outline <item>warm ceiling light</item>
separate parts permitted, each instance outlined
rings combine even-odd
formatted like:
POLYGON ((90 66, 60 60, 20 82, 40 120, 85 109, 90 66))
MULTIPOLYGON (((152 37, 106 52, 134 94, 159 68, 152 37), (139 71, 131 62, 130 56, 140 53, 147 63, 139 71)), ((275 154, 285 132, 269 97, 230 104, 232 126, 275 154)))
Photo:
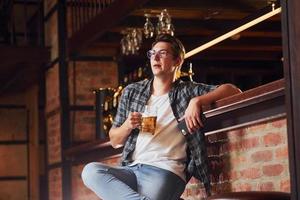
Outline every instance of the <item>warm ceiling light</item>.
POLYGON ((190 51, 185 54, 185 58, 188 58, 210 47, 222 41, 235 35, 267 19, 281 12, 281 7, 274 9, 270 12, 263 15, 241 26, 218 37, 190 51))

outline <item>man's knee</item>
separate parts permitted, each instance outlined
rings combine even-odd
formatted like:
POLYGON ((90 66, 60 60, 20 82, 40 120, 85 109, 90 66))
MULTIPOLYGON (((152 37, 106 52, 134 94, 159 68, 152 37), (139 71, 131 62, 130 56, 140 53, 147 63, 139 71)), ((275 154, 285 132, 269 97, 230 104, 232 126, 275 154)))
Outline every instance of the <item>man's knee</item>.
MULTIPOLYGON (((83 183, 87 186, 93 183, 96 179, 101 173, 99 173, 103 170, 101 170, 102 166, 100 163, 93 162, 84 166, 83 171, 82 169, 81 177, 83 181, 83 183)), ((104 170, 104 167, 103 168, 104 170)))

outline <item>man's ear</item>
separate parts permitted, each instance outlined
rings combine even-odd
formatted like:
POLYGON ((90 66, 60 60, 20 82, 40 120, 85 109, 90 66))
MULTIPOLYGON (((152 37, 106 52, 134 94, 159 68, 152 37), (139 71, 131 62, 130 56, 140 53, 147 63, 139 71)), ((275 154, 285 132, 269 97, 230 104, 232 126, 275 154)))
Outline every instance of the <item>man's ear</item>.
POLYGON ((176 60, 176 62, 175 66, 178 66, 179 67, 179 71, 183 62, 183 59, 180 57, 179 56, 176 60))

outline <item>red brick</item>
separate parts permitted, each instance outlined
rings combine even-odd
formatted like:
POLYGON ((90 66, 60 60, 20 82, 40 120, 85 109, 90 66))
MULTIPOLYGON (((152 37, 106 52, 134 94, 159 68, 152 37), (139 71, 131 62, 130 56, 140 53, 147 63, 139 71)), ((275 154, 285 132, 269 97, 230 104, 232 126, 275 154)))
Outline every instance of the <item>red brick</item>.
POLYGON ((240 177, 238 172, 236 171, 230 171, 228 172, 223 172, 223 177, 225 181, 232 181, 236 180, 240 177))
POLYGON ((269 165, 263 166, 263 174, 267 176, 276 176, 280 175, 283 171, 284 170, 284 166, 281 164, 275 164, 273 165, 269 165))
POLYGON ((230 152, 235 151, 243 151, 249 149, 251 149, 258 146, 259 144, 259 137, 254 137, 252 138, 244 139, 238 142, 230 143, 229 146, 229 150, 230 152))
POLYGON ((283 141, 281 134, 277 133, 270 133, 268 134, 263 137, 264 144, 267 146, 275 146, 282 143, 283 141))
POLYGON ((248 127, 247 129, 252 132, 256 132, 261 131, 267 128, 268 124, 269 123, 262 123, 264 124, 260 124, 248 127))
POLYGON ((48 160, 49 164, 57 163, 61 161, 61 136, 60 129, 61 131, 60 124, 60 115, 58 114, 47 119, 47 140, 48 146, 47 144, 48 150, 48 160))
POLYGON ((263 182, 265 183, 261 183, 259 186, 259 191, 274 191, 274 186, 273 182, 263 182))
POLYGON ((50 69, 46 72, 46 113, 48 113, 56 109, 60 106, 59 101, 59 88, 58 69, 58 65, 56 65, 50 69))
POLYGON ((247 160, 247 158, 245 156, 241 155, 237 156, 233 156, 235 157, 232 156, 230 159, 230 165, 232 166, 236 166, 244 164, 247 160))
POLYGON ((261 175, 260 169, 256 168, 248 168, 250 169, 246 169, 241 171, 240 170, 241 178, 248 179, 256 179, 262 176, 261 175))
POLYGON ((268 161, 272 160, 273 155, 272 151, 268 150, 263 150, 265 151, 258 151, 254 153, 251 155, 251 159, 255 162, 268 161))
POLYGON ((227 132, 227 134, 228 138, 243 137, 247 134, 246 133, 245 129, 238 129, 236 130, 235 130, 227 132))
POLYGON ((62 173, 60 168, 55 168, 57 169, 52 169, 49 171, 48 178, 49 184, 49 200, 62 200, 62 173))
POLYGON ((276 149, 276 158, 279 159, 288 159, 288 147, 286 146, 284 147, 283 147, 276 149))
POLYGON ((291 191, 290 184, 290 180, 282 180, 280 183, 280 191, 285 192, 290 192, 291 191))
POLYGON ((240 191, 251 191, 252 189, 252 185, 248 183, 241 183, 237 184, 234 184, 232 188, 232 190, 237 192, 240 191))
POLYGON ((280 120, 272 122, 272 126, 276 128, 279 128, 286 127, 287 123, 286 124, 286 119, 281 119, 283 120, 280 120))

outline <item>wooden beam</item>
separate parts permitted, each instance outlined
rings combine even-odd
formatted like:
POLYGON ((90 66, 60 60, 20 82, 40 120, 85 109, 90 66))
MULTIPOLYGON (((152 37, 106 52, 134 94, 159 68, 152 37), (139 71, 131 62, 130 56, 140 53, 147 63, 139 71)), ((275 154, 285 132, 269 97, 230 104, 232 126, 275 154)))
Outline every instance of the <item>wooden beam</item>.
POLYGON ((274 52, 267 52, 262 49, 261 51, 258 51, 254 53, 248 53, 245 51, 221 51, 223 52, 210 50, 203 52, 199 53, 193 56, 192 59, 208 60, 212 60, 235 61, 280 61, 282 57, 282 53, 280 52, 274 54, 274 52))
POLYGON ((282 46, 276 45, 262 45, 246 46, 242 45, 238 46, 239 45, 233 46, 226 45, 222 45, 218 46, 214 46, 209 49, 209 51, 241 51, 254 52, 261 51, 278 52, 282 52, 282 46))
POLYGON ((213 8, 214 9, 228 9, 228 8, 232 9, 248 11, 248 12, 257 10, 265 6, 266 6, 266 2, 258 0, 244 1, 235 1, 227 2, 220 0, 209 1, 189 0, 182 1, 166 0, 163 1, 159 0, 153 0, 146 4, 147 7, 153 8, 157 7, 162 8, 167 8, 171 7, 180 8, 184 7, 187 8, 193 8, 195 7, 204 8, 208 10, 213 8))
MULTIPOLYGON (((244 11, 235 9, 227 8, 222 7, 213 9, 205 7, 190 7, 184 6, 186 7, 179 7, 181 8, 173 7, 167 9, 172 19, 184 19, 189 20, 193 19, 204 20, 214 19, 229 20, 240 20, 250 14, 250 12, 248 11, 244 11)), ((162 10, 162 6, 156 8, 154 7, 138 9, 131 13, 130 16, 134 16, 143 17, 145 13, 149 14, 151 18, 157 18, 157 14, 158 16, 162 10)), ((280 16, 277 16, 270 19, 272 21, 280 21, 280 16)))
MULTIPOLYGON (((217 33, 217 30, 209 30, 209 29, 197 26, 192 26, 186 27, 187 26, 178 27, 177 25, 175 32, 176 36, 185 36, 183 35, 195 36, 199 37, 206 36, 211 36, 217 33)), ((276 38, 280 39, 281 37, 281 32, 279 31, 268 31, 256 30, 258 31, 252 30, 248 30, 240 33, 241 38, 242 37, 251 37, 258 38, 256 37, 262 38, 260 37, 267 38, 276 38)), ((129 27, 123 26, 118 26, 109 30, 110 35, 113 35, 113 33, 118 34, 120 39, 121 35, 121 31, 129 27)), ((139 26, 133 26, 133 28, 142 28, 139 26)))
POLYGON ((68 54, 70 55, 74 54, 78 52, 82 49, 86 47, 102 35, 109 29, 113 27, 132 11, 137 8, 141 6, 149 0, 115 0, 109 7, 103 10, 100 14, 95 17, 89 22, 80 30, 75 33, 68 40, 68 54))
MULTIPOLYGON (((236 19, 228 19, 224 18, 223 20, 220 16, 220 18, 212 18, 208 20, 204 19, 192 18, 186 19, 188 18, 178 18, 172 19, 172 23, 174 24, 175 28, 175 33, 176 35, 176 30, 182 28, 190 28, 192 29, 197 28, 201 28, 209 30, 218 31, 223 31, 223 30, 228 28, 237 23, 242 24, 244 23, 238 23, 242 21, 246 22, 247 18, 248 17, 244 17, 236 19)), ((280 20, 276 20, 280 17, 280 15, 276 15, 259 24, 258 24, 254 27, 251 28, 251 30, 270 31, 281 31, 281 24, 280 20)), ((133 27, 138 27, 142 28, 145 22, 145 17, 135 16, 128 16, 125 20, 120 22, 118 26, 133 27)), ((154 19, 151 20, 154 25, 156 24, 157 19, 153 20, 154 19)), ((253 13, 249 13, 250 16, 253 13)), ((263 9, 261 10, 265 10, 267 9, 263 9)))

